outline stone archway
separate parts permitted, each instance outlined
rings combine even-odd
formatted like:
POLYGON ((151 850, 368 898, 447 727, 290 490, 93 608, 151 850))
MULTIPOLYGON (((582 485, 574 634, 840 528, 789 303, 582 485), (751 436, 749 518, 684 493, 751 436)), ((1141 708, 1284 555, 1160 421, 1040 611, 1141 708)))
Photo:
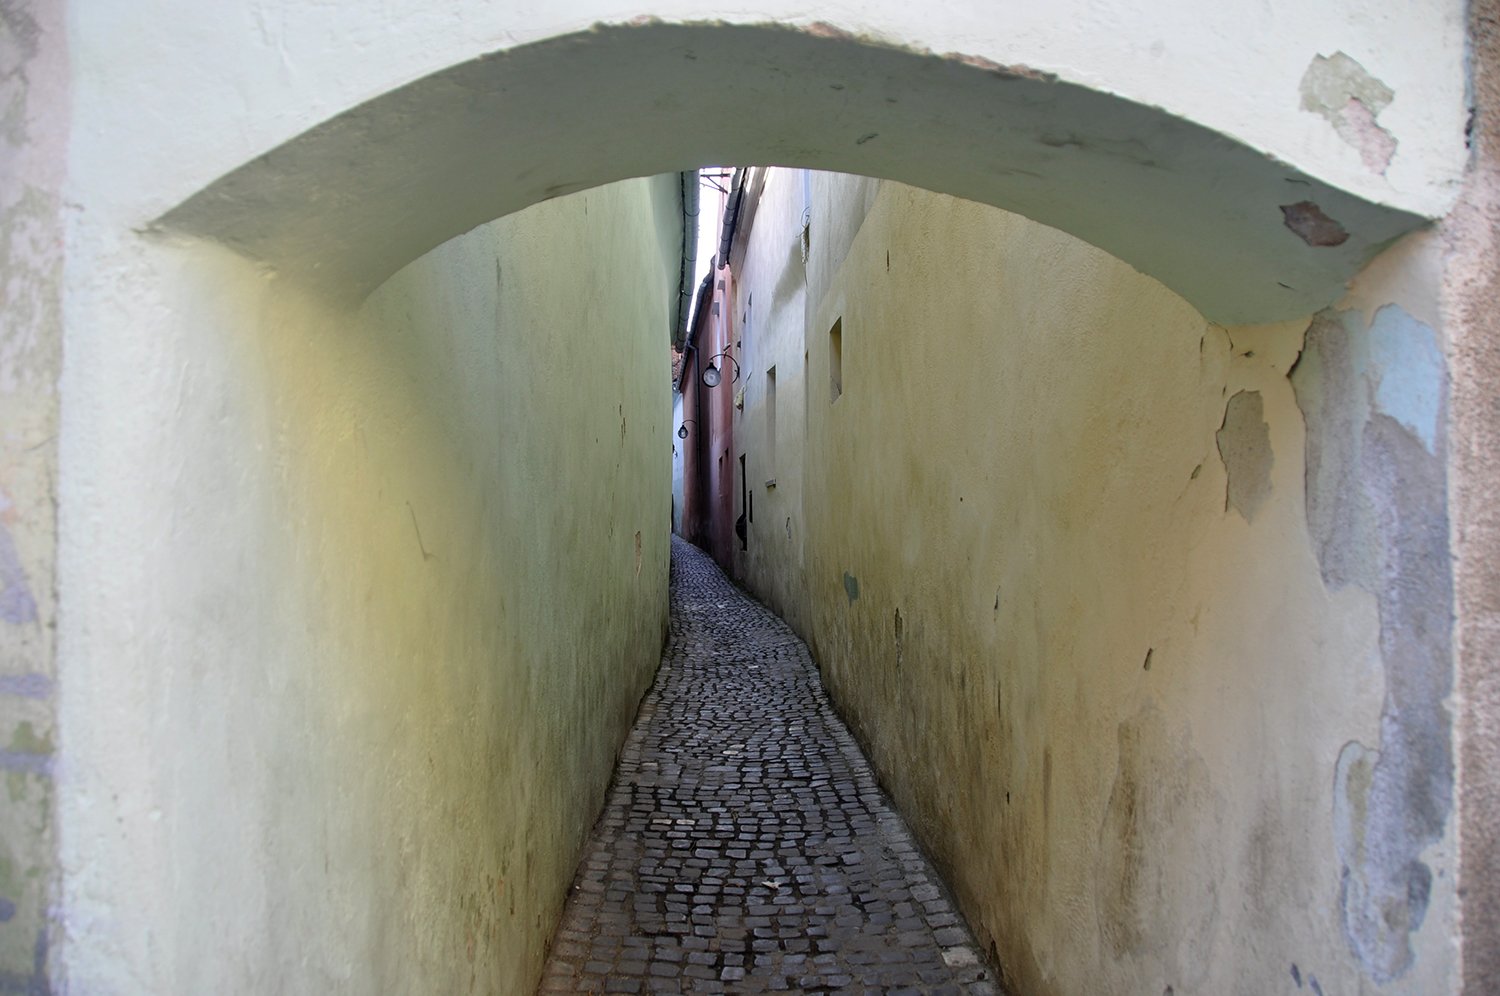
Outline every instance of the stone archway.
MULTIPOLYGON (((1296 106, 1296 79, 1310 55, 1341 45, 1359 53, 1402 47, 1397 14, 1377 31, 1334 3, 1267 26, 1219 76, 1235 37, 1172 75, 1216 96, 1174 103, 1111 64, 1054 77, 1028 66, 1080 66, 1115 41, 1108 20, 1058 26, 1061 55, 1047 59, 1046 30, 1011 49, 991 26, 971 49, 960 21, 992 14, 960 11, 935 31, 900 4, 866 14, 910 48, 802 20, 796 27, 643 21, 583 31, 593 9, 526 13, 515 31, 483 33, 494 53, 474 58, 460 3, 411 5, 435 12, 413 43, 424 58, 374 66, 402 42, 398 32, 366 51, 370 22, 414 16, 397 2, 370 14, 345 5, 259 4, 258 26, 195 34, 194 13, 161 0, 148 10, 80 18, 70 198, 82 206, 69 242, 61 493, 62 705, 64 912, 75 981, 135 972, 145 985, 189 984, 206 970, 188 936, 201 926, 236 947, 245 979, 313 936, 322 895, 335 894, 356 928, 324 945, 329 979, 349 980, 340 957, 405 930, 369 870, 422 866, 349 844, 351 825, 388 812, 332 803, 354 769, 328 764, 323 780, 307 773, 338 726, 311 723, 309 702, 344 720, 364 672, 324 676, 327 618, 298 600, 349 571, 339 556, 366 551, 418 586, 464 538, 435 536, 432 481, 460 463, 402 452, 383 466, 412 473, 354 482, 367 441, 329 400, 331 380, 368 378, 361 413, 390 411, 394 384, 414 416, 437 394, 407 387, 404 356, 377 356, 344 325, 361 302, 413 259, 488 220, 594 184, 715 161, 776 162, 889 177, 1007 208, 1091 241, 1160 280, 1215 322, 1230 324, 1303 316, 1338 299, 1348 278, 1385 244, 1442 212, 1452 164, 1415 128, 1386 121, 1401 141, 1402 182, 1366 171, 1342 135, 1306 140, 1328 123, 1296 106), (285 77, 280 93, 260 100, 276 19, 350 21, 351 46, 285 77), (1275 75, 1270 116, 1300 123, 1284 141, 1268 141, 1248 93, 1271 43, 1297 35, 1275 75), (249 732, 205 729, 246 702, 285 714, 249 732), (155 63, 108 35, 126 17, 152 23, 155 63), (307 871, 306 892, 290 897, 265 884, 282 864, 307 871), (201 889, 213 876, 236 909, 210 916, 201 889), (200 118, 183 117, 194 73, 208 79, 200 118), (196 819, 223 800, 225 784, 235 790, 219 824, 196 819), (323 527, 343 516, 352 522, 340 547, 323 527), (257 369, 273 351, 289 387, 257 369), (119 817, 92 803, 114 791, 124 798, 119 817), (239 63, 209 73, 212 58, 254 51, 239 63), (294 663, 269 679, 256 668, 272 658, 294 663), (137 238, 151 220, 170 239, 137 238), (150 167, 171 160, 182 168, 158 178, 150 167), (342 70, 357 79, 344 89, 327 85, 342 70), (287 474, 288 453, 312 465, 287 474), (289 114, 301 86, 308 108, 289 114)), ((505 902, 554 887, 530 860, 572 829, 559 816, 506 838, 525 863, 473 868, 457 847, 432 848, 428 899, 469 887, 464 913, 421 921, 422 951, 442 961, 468 931, 469 957, 505 902)), ((1444 63, 1446 28, 1412 38, 1406 65, 1375 67, 1411 106, 1414 79, 1444 63)), ((358 759, 409 762, 402 785, 420 784, 434 763, 393 738, 358 759)), ((570 786, 538 781, 534 793, 503 800, 509 813, 545 813, 570 786)), ((1139 49, 1150 34, 1129 4, 1109 3, 1119 29, 1139 49)), ((338 609, 349 629, 365 622, 368 591, 349 586, 338 609)), ((473 706, 471 688, 433 712, 443 720, 473 706)), ((425 823, 395 819, 390 835, 409 845, 425 823)), ((490 759, 438 755, 439 771, 490 759)), ((1458 112, 1436 100, 1439 131, 1458 112)), ((373 796, 373 765, 355 778, 373 796)), ((408 818, 428 797, 403 796, 408 818)), ((443 807, 463 794, 432 791, 443 807)), ((435 615, 459 600, 433 597, 435 615)), ((618 534, 628 565, 631 529, 618 534)), ((632 440, 651 425, 631 417, 632 440)))
POLYGON ((861 40, 831 27, 688 25, 649 21, 550 39, 462 63, 374 98, 319 125, 228 174, 161 217, 165 229, 215 239, 325 291, 360 298, 403 264, 475 225, 546 199, 606 182, 718 162, 768 162, 890 178, 1015 211, 1096 244, 1165 283, 1217 323, 1240 324, 1302 316, 1335 299, 1349 278, 1383 246, 1424 222, 1417 214, 1364 200, 1205 127, 1166 112, 1027 68, 957 53, 939 56, 861 40))

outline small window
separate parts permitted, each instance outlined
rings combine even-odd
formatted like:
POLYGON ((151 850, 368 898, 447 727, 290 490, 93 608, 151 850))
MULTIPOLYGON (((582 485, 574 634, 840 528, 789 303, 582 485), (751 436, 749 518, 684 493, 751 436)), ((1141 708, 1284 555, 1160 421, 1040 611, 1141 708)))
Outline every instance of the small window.
POLYGON ((842 332, 840 319, 836 320, 829 332, 829 350, 831 401, 836 401, 842 394, 842 332))
POLYGON ((777 390, 776 369, 773 365, 766 372, 765 422, 765 460, 769 478, 775 478, 776 474, 775 456, 776 448, 776 394, 777 390))

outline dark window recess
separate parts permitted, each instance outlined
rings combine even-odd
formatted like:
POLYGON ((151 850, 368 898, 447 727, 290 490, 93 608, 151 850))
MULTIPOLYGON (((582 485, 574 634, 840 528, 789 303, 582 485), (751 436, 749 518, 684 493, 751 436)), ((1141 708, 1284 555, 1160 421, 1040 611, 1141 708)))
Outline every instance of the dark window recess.
POLYGON ((836 320, 829 332, 829 350, 831 401, 836 401, 842 394, 842 332, 841 319, 836 320))
POLYGON ((747 524, 750 519, 753 510, 752 499, 748 487, 746 472, 746 456, 742 454, 739 459, 742 496, 742 512, 736 522, 736 531, 740 540, 742 552, 748 549, 748 531, 747 524))
POLYGON ((774 478, 776 474, 775 458, 776 446, 776 368, 773 366, 767 369, 765 395, 765 452, 769 477, 774 478))

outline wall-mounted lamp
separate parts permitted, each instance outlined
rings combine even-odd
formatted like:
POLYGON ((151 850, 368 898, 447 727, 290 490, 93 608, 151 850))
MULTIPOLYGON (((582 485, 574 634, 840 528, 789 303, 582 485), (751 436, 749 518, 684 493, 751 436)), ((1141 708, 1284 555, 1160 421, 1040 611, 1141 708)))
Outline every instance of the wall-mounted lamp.
POLYGON ((677 431, 678 438, 686 440, 689 434, 688 424, 697 424, 697 420, 693 419, 685 419, 677 431))
POLYGON ((731 379, 731 384, 740 378, 740 369, 738 364, 727 350, 710 358, 707 368, 702 372, 702 381, 709 389, 718 386, 722 380, 722 375, 720 369, 714 365, 714 360, 723 357, 733 364, 734 370, 731 379))

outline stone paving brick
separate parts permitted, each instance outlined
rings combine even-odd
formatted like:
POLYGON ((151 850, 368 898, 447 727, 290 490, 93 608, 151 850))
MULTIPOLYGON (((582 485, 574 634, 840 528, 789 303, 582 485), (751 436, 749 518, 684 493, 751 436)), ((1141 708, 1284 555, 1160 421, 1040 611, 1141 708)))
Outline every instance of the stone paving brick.
POLYGON ((606 806, 587 846, 538 991, 546 993, 796 993, 887 992, 987 994, 999 991, 969 932, 825 696, 809 654, 785 623, 734 587, 702 551, 673 538, 671 631, 658 675, 624 747, 606 806))

